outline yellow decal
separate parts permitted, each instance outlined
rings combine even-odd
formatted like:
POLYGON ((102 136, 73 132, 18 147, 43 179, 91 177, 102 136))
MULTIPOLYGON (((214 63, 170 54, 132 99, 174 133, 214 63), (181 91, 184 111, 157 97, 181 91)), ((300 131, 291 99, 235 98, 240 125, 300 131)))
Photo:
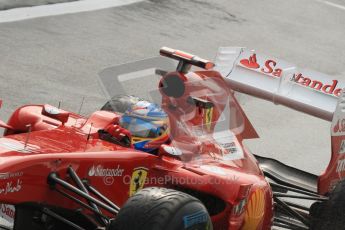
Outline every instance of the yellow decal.
POLYGON ((212 122, 213 112, 213 107, 206 109, 205 110, 205 124, 207 128, 207 130, 209 130, 210 132, 212 122))
POLYGON ((138 167, 140 168, 135 168, 132 174, 130 185, 130 187, 129 196, 133 196, 138 190, 142 189, 145 183, 146 178, 148 174, 148 169, 143 167, 138 167))
POLYGON ((244 224, 242 228, 242 230, 256 230, 262 222, 264 216, 265 208, 265 202, 264 193, 262 189, 257 189, 253 194, 252 192, 249 202, 248 202, 244 220, 244 224))

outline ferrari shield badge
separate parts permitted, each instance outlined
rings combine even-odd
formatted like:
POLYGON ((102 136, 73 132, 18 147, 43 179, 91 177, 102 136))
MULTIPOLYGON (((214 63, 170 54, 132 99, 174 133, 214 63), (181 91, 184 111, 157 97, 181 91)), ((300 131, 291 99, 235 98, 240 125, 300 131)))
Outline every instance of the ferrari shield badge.
POLYGON ((138 167, 140 168, 135 168, 132 174, 131 180, 130 183, 130 189, 129 196, 133 196, 136 192, 143 188, 146 179, 148 174, 148 169, 143 167, 138 167))

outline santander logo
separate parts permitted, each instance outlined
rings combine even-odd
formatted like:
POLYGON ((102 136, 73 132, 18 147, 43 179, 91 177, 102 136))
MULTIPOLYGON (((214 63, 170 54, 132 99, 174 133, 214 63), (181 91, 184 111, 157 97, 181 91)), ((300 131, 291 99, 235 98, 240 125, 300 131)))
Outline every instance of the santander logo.
POLYGON ((333 132, 336 133, 344 133, 345 131, 345 119, 339 119, 336 124, 333 128, 333 132))
POLYGON ((274 77, 280 77, 282 73, 282 69, 280 68, 276 68, 277 62, 273 60, 266 60, 262 67, 260 65, 257 61, 257 58, 255 53, 254 52, 247 60, 246 58, 241 60, 240 61, 241 66, 246 67, 244 68, 252 69, 256 71, 260 72, 264 74, 273 76, 274 77))
POLYGON ((332 80, 332 83, 330 83, 326 84, 322 82, 317 80, 313 80, 312 78, 304 76, 303 75, 302 73, 297 73, 299 74, 294 74, 291 80, 306 87, 308 87, 317 91, 323 92, 323 93, 331 95, 338 97, 340 96, 342 88, 337 88, 338 82, 338 80, 332 80))
POLYGON ((257 63, 256 55, 255 53, 247 59, 244 59, 240 60, 240 63, 244 66, 248 68, 257 69, 261 66, 257 63))
MULTIPOLYGON (((326 94, 338 97, 340 96, 342 88, 338 87, 338 80, 334 80, 330 83, 326 83, 319 80, 313 80, 312 77, 305 76, 301 73, 295 73, 290 80, 301 85, 326 94)), ((274 77, 278 78, 282 76, 283 69, 277 67, 277 61, 271 59, 267 59, 262 65, 258 62, 256 52, 247 58, 240 59, 239 65, 243 67, 263 74, 274 77)))

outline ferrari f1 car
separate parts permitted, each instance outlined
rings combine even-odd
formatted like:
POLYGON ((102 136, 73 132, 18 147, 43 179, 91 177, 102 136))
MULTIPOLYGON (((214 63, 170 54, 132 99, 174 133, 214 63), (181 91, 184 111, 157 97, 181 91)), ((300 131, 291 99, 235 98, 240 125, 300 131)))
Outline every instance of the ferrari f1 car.
POLYGON ((345 143, 345 103, 342 91, 343 83, 318 73, 299 71, 288 63, 268 58, 242 48, 220 48, 215 63, 184 52, 163 47, 160 52, 165 58, 154 58, 109 68, 100 73, 100 82, 109 100, 101 109, 86 117, 48 105, 24 105, 14 112, 7 123, 1 121, 0 126, 5 129, 4 137, 0 138, 0 202, 4 228, 20 230, 33 229, 104 229, 111 230, 238 229, 251 230, 270 229, 275 226, 287 229, 343 229, 345 222, 345 181, 345 143), (318 176, 293 168, 275 160, 254 155, 243 146, 243 140, 259 137, 235 97, 235 90, 275 102, 332 122, 332 157, 328 167, 322 175, 318 176), (310 200, 311 205, 295 200, 310 200))

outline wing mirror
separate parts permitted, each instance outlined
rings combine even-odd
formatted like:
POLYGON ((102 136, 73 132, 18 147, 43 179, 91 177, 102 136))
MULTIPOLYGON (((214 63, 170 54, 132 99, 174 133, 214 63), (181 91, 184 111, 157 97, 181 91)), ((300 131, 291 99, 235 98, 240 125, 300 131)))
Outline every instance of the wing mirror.
POLYGON ((161 145, 159 149, 158 154, 161 157, 166 156, 172 158, 173 158, 184 161, 189 161, 193 158, 195 154, 192 152, 188 150, 183 150, 183 153, 182 150, 180 148, 173 146, 164 144, 162 145, 161 145))
POLYGON ((15 129, 11 126, 5 123, 4 121, 0 120, 0 127, 2 128, 9 129, 13 129, 11 130, 15 129))
POLYGON ((172 146, 164 144, 162 144, 159 149, 158 154, 159 152, 159 156, 166 156, 175 158, 180 159, 182 155, 182 152, 179 148, 172 146))
MULTIPOLYGON (((11 126, 5 123, 4 121, 0 120, 0 128, 11 129, 13 130, 14 128, 11 126)), ((2 106, 2 100, 0 100, 0 109, 2 106)))
POLYGON ((47 104, 43 106, 42 111, 42 115, 44 115, 54 119, 59 120, 62 124, 63 125, 67 122, 70 114, 68 114, 70 113, 52 106, 47 104))

